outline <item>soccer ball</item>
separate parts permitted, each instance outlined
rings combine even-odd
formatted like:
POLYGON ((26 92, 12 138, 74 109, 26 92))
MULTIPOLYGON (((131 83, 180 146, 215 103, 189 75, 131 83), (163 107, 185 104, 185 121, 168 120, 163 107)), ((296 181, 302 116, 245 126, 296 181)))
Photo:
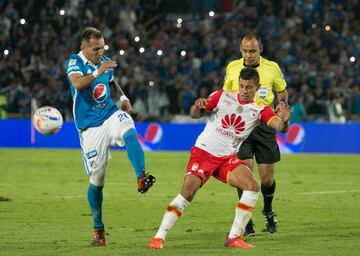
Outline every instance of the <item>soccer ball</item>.
POLYGON ((46 106, 38 109, 36 111, 33 118, 33 123, 36 130, 40 133, 46 135, 54 134, 55 133, 61 129, 63 122, 63 118, 61 114, 56 108, 50 106, 46 106))

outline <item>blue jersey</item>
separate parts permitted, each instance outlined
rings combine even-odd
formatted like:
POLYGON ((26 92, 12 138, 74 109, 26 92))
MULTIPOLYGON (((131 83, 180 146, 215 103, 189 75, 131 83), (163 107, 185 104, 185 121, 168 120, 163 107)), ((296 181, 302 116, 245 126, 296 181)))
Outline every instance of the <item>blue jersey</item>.
POLYGON ((72 84, 69 75, 76 73, 82 74, 84 76, 92 73, 102 65, 104 61, 111 60, 107 57, 103 56, 102 59, 98 65, 96 65, 87 60, 81 52, 74 54, 66 61, 65 65, 73 100, 73 113, 76 126, 80 131, 90 127, 98 127, 116 111, 118 110, 118 106, 112 101, 111 92, 109 82, 113 80, 114 76, 113 71, 109 70, 99 76, 86 88, 79 90, 75 89, 72 84))

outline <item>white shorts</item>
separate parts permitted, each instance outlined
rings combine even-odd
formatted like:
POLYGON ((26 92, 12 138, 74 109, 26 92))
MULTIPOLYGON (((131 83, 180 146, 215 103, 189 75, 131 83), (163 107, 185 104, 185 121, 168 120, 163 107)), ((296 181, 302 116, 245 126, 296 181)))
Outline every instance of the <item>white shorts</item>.
POLYGON ((118 145, 119 146, 124 146, 123 136, 125 132, 132 128, 135 128, 133 120, 130 115, 123 111, 118 110, 109 117, 101 126, 97 127, 92 127, 85 130, 80 133, 80 142, 83 152, 83 161, 85 170, 88 175, 98 170, 105 171, 107 160, 111 158, 110 150, 110 146, 118 145))

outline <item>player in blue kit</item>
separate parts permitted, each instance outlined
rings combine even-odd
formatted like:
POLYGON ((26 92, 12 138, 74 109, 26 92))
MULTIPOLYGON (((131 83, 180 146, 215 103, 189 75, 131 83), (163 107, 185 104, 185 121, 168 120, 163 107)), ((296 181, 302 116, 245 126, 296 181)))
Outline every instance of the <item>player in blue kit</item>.
POLYGON ((117 66, 116 62, 103 55, 105 43, 102 35, 100 31, 92 27, 88 27, 83 31, 81 39, 81 52, 74 54, 66 61, 66 73, 69 80, 73 101, 73 113, 76 126, 79 133, 80 141, 83 152, 83 164, 88 175, 90 175, 90 182, 87 195, 94 223, 93 239, 92 244, 98 246, 102 246, 106 245, 105 231, 102 219, 102 211, 103 191, 106 165, 111 156, 109 150, 111 145, 126 146, 128 157, 135 171, 138 182, 138 192, 144 194, 156 181, 154 176, 145 173, 145 164, 144 153, 138 139, 133 120, 130 115, 132 108, 130 102, 114 79, 114 74, 113 69, 117 66), (121 109, 112 101, 110 85, 120 98, 121 104, 121 109))

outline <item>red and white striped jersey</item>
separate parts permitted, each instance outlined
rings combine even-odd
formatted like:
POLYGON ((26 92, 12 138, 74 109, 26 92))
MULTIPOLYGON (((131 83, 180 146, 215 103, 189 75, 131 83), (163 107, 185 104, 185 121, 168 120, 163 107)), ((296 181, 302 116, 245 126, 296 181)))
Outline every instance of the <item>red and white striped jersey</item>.
POLYGON ((238 150, 241 144, 250 134, 253 129, 262 122, 268 124, 275 115, 274 111, 269 106, 259 106, 254 101, 248 102, 240 102, 240 96, 238 93, 220 90, 211 94, 208 98, 208 103, 206 106, 206 110, 211 111, 211 114, 202 133, 198 136, 195 146, 202 149, 215 156, 221 157, 235 154, 238 150))

